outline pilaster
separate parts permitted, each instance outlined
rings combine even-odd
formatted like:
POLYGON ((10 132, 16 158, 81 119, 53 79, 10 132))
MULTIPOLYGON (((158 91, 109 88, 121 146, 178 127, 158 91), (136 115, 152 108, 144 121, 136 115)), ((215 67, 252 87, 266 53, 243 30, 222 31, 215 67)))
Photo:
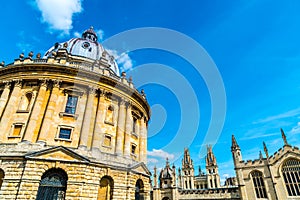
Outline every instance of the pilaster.
POLYGON ((40 86, 39 90, 38 95, 34 104, 34 106, 31 112, 30 118, 27 127, 27 129, 23 138, 23 140, 34 142, 37 140, 39 128, 40 128, 45 110, 47 100, 46 95, 47 88, 48 84, 48 80, 47 79, 44 79, 40 80, 40 86))
POLYGON ((96 117, 95 122, 93 139, 92 144, 92 148, 99 149, 101 149, 100 148, 102 144, 103 138, 103 133, 104 135, 102 128, 105 117, 105 112, 106 108, 105 103, 105 91, 101 91, 101 92, 99 95, 99 102, 98 104, 96 117))
POLYGON ((131 145, 130 141, 131 143, 131 135, 133 122, 132 119, 131 104, 129 103, 127 104, 126 115, 126 122, 125 137, 124 154, 126 156, 130 157, 131 152, 130 151, 131 145))
POLYGON ((121 155, 123 153, 124 139, 125 127, 126 111, 126 107, 124 99, 120 99, 119 106, 118 122, 117 126, 117 130, 116 147, 116 154, 121 155))
POLYGON ((96 92, 96 88, 92 87, 89 87, 88 96, 87 100, 85 113, 84 116, 83 123, 80 136, 80 141, 79 146, 87 149, 91 148, 91 140, 93 131, 93 127, 91 124, 91 123, 95 117, 95 112, 92 112, 95 110, 94 103, 95 96, 96 92), (89 144, 89 140, 90 138, 90 142, 89 144))
POLYGON ((11 86, 11 81, 6 81, 5 83, 4 81, 5 87, 3 93, 1 94, 0 103, 0 117, 2 116, 3 112, 3 111, 8 100, 11 86))
POLYGON ((0 127, 1 133, 2 131, 1 139, 2 141, 6 138, 10 128, 13 122, 11 121, 12 119, 13 114, 17 112, 18 106, 15 105, 18 105, 21 94, 22 80, 17 79, 19 80, 14 80, 14 86, 13 90, 9 99, 5 110, 1 119, 0 127))
POLYGON ((38 137, 38 142, 41 142, 46 143, 46 140, 48 133, 50 130, 53 119, 54 112, 57 105, 60 87, 60 85, 61 81, 57 80, 53 80, 54 83, 53 84, 52 90, 48 104, 47 108, 46 109, 46 113, 43 121, 42 126, 40 133, 38 137))

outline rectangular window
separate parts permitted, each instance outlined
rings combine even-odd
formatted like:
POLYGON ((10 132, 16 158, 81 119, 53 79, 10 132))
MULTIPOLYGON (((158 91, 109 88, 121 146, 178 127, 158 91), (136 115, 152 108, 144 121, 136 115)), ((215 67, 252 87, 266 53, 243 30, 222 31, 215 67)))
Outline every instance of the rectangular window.
POLYGON ((71 139, 71 131, 73 130, 66 128, 60 128, 59 137, 61 139, 71 139))
POLYGON ((104 138, 103 145, 106 146, 110 147, 111 145, 111 136, 107 135, 105 135, 104 138))
POLYGON ((136 152, 136 145, 132 144, 131 147, 131 154, 135 154, 136 152))
POLYGON ((136 128, 137 120, 134 116, 133 118, 133 122, 132 127, 133 125, 132 130, 133 131, 131 132, 136 133, 136 128))
POLYGON ((21 135, 21 131, 23 126, 22 124, 15 124, 14 127, 12 134, 12 136, 20 136, 21 135))
POLYGON ((67 95, 69 96, 68 97, 66 107, 65 112, 71 114, 75 114, 76 110, 76 108, 78 100, 78 96, 67 95))

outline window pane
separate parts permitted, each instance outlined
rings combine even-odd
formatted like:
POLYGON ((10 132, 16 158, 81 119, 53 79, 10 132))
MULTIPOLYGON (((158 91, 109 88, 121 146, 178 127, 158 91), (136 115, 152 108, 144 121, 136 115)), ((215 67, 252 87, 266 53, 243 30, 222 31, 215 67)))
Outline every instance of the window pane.
POLYGON ((71 129, 62 128, 60 129, 59 138, 66 139, 70 139, 71 131, 71 129))
POLYGON ((14 129, 12 135, 13 136, 20 136, 21 131, 22 127, 22 125, 14 125, 14 129))
POLYGON ((66 113, 75 114, 77 104, 78 100, 78 97, 76 96, 69 95, 68 98, 66 107, 65 111, 66 113))

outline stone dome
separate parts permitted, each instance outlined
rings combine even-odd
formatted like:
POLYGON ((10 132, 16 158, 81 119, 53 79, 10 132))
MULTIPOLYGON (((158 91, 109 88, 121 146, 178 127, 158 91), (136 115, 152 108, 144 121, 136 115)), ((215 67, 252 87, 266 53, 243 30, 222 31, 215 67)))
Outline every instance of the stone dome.
POLYGON ((173 177, 173 173, 174 173, 169 164, 168 159, 166 162, 166 165, 164 169, 162 169, 160 176, 161 179, 172 179, 173 177))
POLYGON ((119 69, 114 57, 108 53, 98 41, 98 38, 96 33, 93 28, 94 27, 90 27, 90 28, 83 32, 82 37, 80 38, 73 38, 69 40, 66 42, 60 43, 56 43, 45 53, 44 58, 48 58, 48 57, 52 56, 53 52, 56 52, 60 49, 65 48, 69 54, 76 56, 78 56, 94 60, 98 60, 103 59, 107 60, 109 64, 109 68, 117 75, 120 76, 119 69))

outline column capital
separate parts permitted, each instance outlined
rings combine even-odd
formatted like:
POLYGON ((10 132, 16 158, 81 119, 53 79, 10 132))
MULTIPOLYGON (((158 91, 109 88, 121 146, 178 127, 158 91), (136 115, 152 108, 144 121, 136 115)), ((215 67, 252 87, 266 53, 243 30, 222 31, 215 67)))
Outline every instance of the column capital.
POLYGON ((12 81, 10 80, 8 81, 3 81, 1 82, 5 84, 5 88, 10 89, 12 81))
POLYGON ((22 85, 22 79, 13 79, 14 83, 15 83, 15 87, 20 87, 21 89, 22 85))
POLYGON ((47 87, 48 85, 48 83, 49 79, 39 79, 40 85, 42 87, 47 87))
POLYGON ((126 106, 126 105, 128 101, 124 100, 126 99, 121 97, 119 100, 119 105, 122 106, 120 105, 125 106, 126 106))
POLYGON ((126 105, 127 109, 131 109, 132 107, 132 102, 130 101, 126 101, 126 105))
POLYGON ((57 79, 52 79, 53 84, 53 88, 60 88, 60 85, 62 81, 57 79))
POLYGON ((103 89, 99 89, 99 96, 102 97, 106 97, 107 91, 103 89))
POLYGON ((97 93, 97 88, 93 86, 88 86, 88 93, 94 95, 98 94, 97 93))

